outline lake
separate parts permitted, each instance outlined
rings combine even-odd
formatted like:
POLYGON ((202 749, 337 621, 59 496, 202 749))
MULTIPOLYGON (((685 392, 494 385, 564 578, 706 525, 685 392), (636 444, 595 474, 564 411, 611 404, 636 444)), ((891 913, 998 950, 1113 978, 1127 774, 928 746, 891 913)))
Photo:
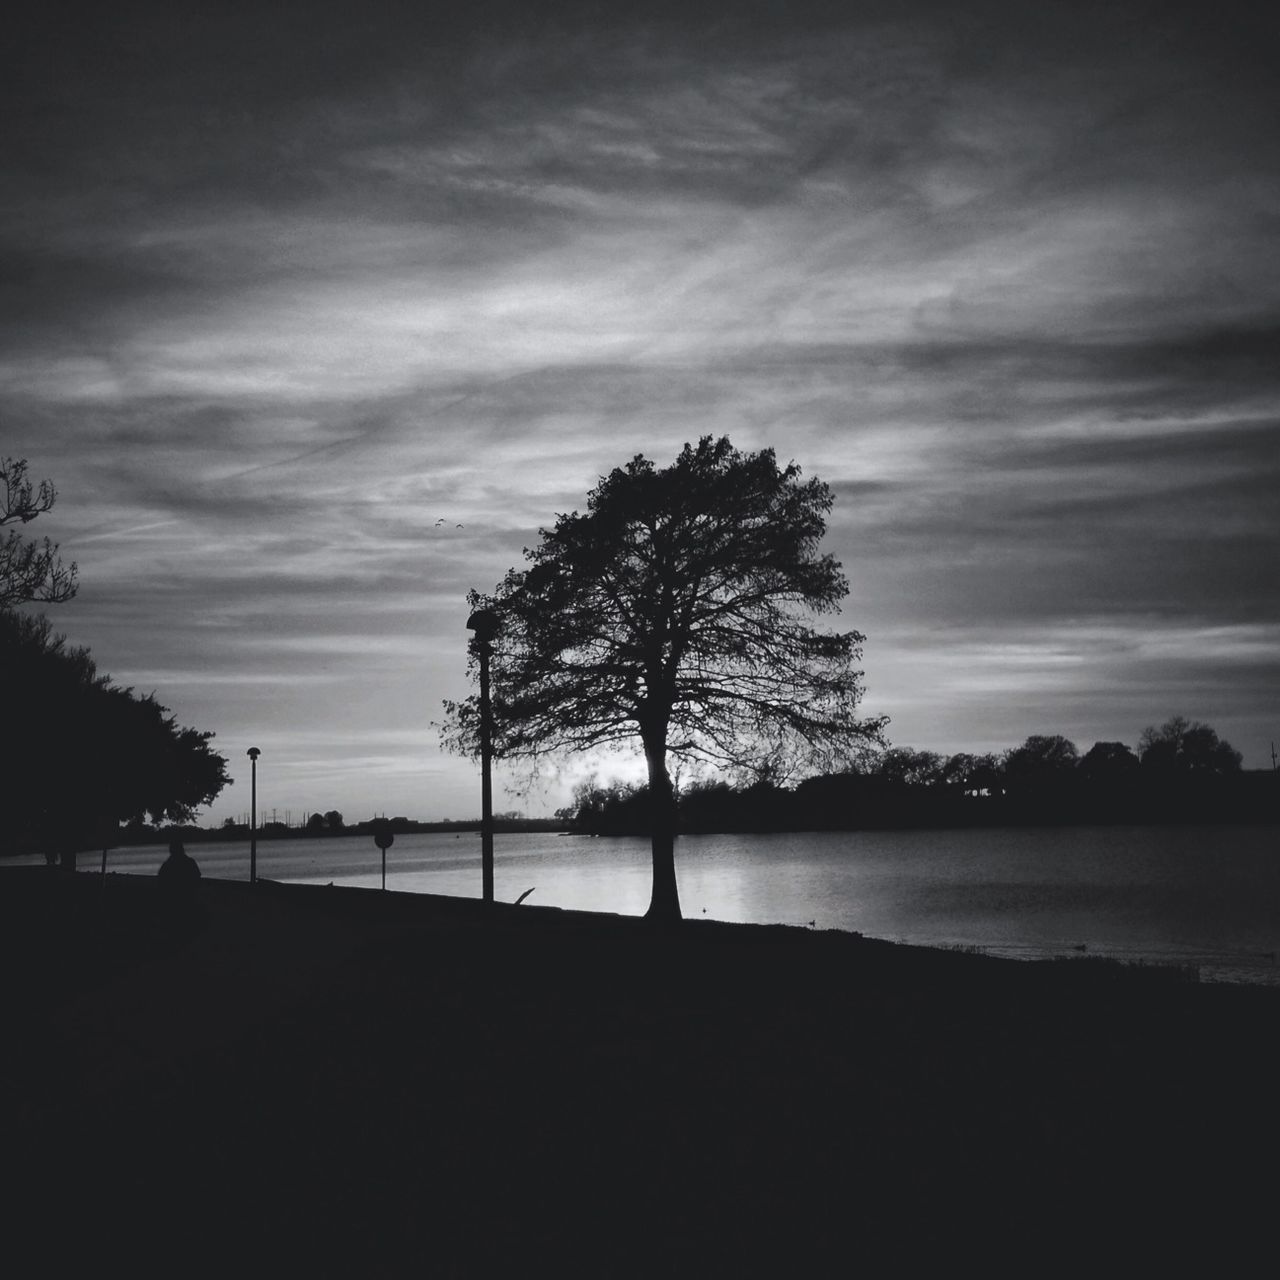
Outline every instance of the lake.
MULTIPOLYGON (((931 946, 973 948, 1015 958, 1088 955, 1196 966, 1203 980, 1280 984, 1280 829, 1275 826, 1200 826, 931 830, 682 836, 677 843, 678 880, 685 917, 856 931, 868 936, 931 946)), ((635 838, 592 838, 541 833, 495 836, 495 896, 511 903, 529 889, 529 904, 638 915, 649 905, 649 842, 635 838)), ((387 888, 475 898, 481 895, 479 833, 398 835, 387 857, 387 888)), ((258 842, 258 875, 275 880, 380 887, 381 854, 369 836, 258 842)), ((191 846, 205 877, 248 879, 249 845, 212 843, 191 846)), ((154 873, 167 851, 152 846, 112 850, 107 867, 118 872, 154 873)), ((82 869, 94 866, 92 855, 82 855, 82 869)))

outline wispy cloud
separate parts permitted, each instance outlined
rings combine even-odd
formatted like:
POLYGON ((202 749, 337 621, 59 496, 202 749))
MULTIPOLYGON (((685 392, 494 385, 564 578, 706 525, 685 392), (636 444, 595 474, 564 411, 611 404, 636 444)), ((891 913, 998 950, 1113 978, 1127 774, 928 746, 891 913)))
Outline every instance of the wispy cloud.
POLYGON ((404 789, 377 801, 390 812, 473 811, 469 767, 440 759, 427 726, 442 698, 464 693, 465 590, 493 584, 558 511, 579 507, 596 476, 641 450, 660 460, 702 433, 728 433, 743 447, 773 446, 837 488, 829 543, 852 578, 847 620, 867 633, 867 684, 896 737, 923 746, 1008 745, 1037 730, 1125 738, 1175 710, 1209 719, 1259 764, 1280 708, 1261 643, 1280 611, 1271 573, 1277 535, 1280 290, 1272 30, 1230 5, 1210 23, 1176 7, 982 4, 846 11, 806 3, 683 7, 643 3, 622 16, 487 5, 445 18, 421 5, 359 14, 322 3, 300 21, 253 13, 99 18, 57 35, 34 14, 14 33, 24 61, 4 83, 11 118, 0 212, 0 400, 5 448, 57 482, 63 497, 47 528, 81 564, 82 594, 56 621, 121 677, 156 691, 231 750, 267 737, 296 807, 360 809, 381 768, 404 789))

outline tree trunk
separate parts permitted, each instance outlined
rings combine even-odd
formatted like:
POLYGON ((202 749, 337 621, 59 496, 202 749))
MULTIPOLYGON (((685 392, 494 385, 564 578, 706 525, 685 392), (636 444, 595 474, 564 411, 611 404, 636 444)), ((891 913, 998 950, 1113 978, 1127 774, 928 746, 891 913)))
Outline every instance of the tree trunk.
POLYGON ((664 745, 646 745, 651 810, 652 874, 651 902, 646 914, 647 919, 658 922, 678 921, 682 918, 675 869, 676 805, 674 791, 666 765, 664 745))

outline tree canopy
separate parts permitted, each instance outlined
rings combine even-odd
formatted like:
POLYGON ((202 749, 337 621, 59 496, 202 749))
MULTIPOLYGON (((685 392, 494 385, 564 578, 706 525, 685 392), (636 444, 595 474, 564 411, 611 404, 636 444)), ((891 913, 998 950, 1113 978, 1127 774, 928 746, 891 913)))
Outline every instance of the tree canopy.
POLYGON ((1028 787, 1047 786, 1070 776, 1079 762, 1079 754, 1076 745, 1061 735, 1030 735, 1022 745, 1008 752, 1004 764, 1005 775, 1014 784, 1028 787))
MULTIPOLYGON (((0 535, 0 609, 31 602, 60 603, 70 599, 76 592, 77 565, 64 565, 57 553, 58 547, 47 538, 38 541, 25 537, 16 527, 0 535)), ((44 479, 36 487, 28 477, 26 460, 0 457, 0 528, 7 525, 24 525, 53 508, 57 495, 52 483, 44 479)))
POLYGON ((1123 780, 1130 777, 1139 766, 1138 758, 1126 744, 1108 741, 1097 741, 1080 760, 1079 767, 1083 776, 1092 781, 1123 780))
POLYGON ((1139 755, 1142 767, 1148 771, 1169 774, 1223 775, 1239 772, 1243 756, 1227 742, 1220 739, 1216 731, 1206 724, 1190 721, 1184 716, 1174 716, 1158 727, 1150 726, 1143 731, 1139 743, 1139 755))
POLYGON ((173 716, 151 695, 140 696, 100 675, 87 649, 69 646, 44 617, 0 609, 0 665, 5 714, 0 739, 0 772, 5 784, 6 804, 0 823, 10 840, 55 847, 66 853, 96 845, 118 823, 150 816, 153 821, 188 821, 199 807, 213 800, 228 782, 225 759, 208 746, 213 734, 179 726, 173 716))
MULTIPOLYGON (((772 449, 741 453, 726 439, 706 436, 663 469, 641 455, 603 477, 588 496, 586 513, 562 514, 526 553, 527 568, 510 570, 491 596, 471 595, 471 604, 493 611, 501 622, 492 657, 495 756, 513 761, 637 742, 646 757, 652 813, 654 872, 651 917, 679 917, 674 862, 675 801, 668 760, 697 761, 736 775, 782 777, 798 767, 844 768, 879 742, 883 720, 858 718, 863 675, 856 667, 863 635, 816 629, 814 615, 836 613, 849 587, 837 561, 818 550, 833 499, 829 488, 791 464, 780 468, 772 449)), ((479 702, 446 703, 445 744, 474 755, 478 734, 479 702)))

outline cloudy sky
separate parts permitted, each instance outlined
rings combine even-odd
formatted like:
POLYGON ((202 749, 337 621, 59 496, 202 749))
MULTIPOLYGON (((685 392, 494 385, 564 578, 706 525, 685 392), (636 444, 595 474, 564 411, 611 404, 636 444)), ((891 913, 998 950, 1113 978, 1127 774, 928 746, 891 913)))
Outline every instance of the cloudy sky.
MULTIPOLYGON (((155 694, 186 724, 214 731, 237 780, 205 820, 248 812, 248 745, 260 746, 259 788, 267 808, 462 817, 479 811, 475 769, 439 752, 440 699, 465 694, 466 589, 492 587, 557 512, 577 508, 598 476, 638 452, 668 462, 684 441, 722 432, 746 449, 770 445, 837 492, 828 538, 853 587, 841 621, 865 632, 866 711, 890 715, 893 743, 947 751, 1001 749, 1037 732, 1134 743, 1143 727, 1178 712, 1211 723, 1259 768, 1280 732, 1280 252, 1278 20, 1230 3, 752 3, 586 6, 367 4, 38 6, 8 25, 2 80, 4 183, 0 191, 0 448, 59 486, 58 507, 34 526, 80 563, 81 592, 54 620, 119 682, 155 694)), ((542 813, 564 802, 563 782, 497 805, 542 813)))

